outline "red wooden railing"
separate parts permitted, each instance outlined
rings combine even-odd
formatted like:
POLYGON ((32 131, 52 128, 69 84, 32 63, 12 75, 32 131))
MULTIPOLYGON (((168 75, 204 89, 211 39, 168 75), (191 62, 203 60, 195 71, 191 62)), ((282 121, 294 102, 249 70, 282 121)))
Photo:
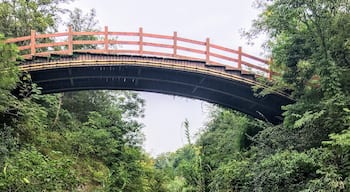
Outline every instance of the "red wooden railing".
POLYGON ((145 55, 205 61, 209 65, 214 65, 225 66, 229 69, 235 69, 256 74, 267 77, 271 79, 273 73, 269 69, 269 60, 260 58, 243 52, 241 47, 236 50, 210 43, 210 39, 208 37, 205 42, 179 37, 175 31, 172 36, 146 33, 140 27, 138 32, 110 32, 106 26, 103 31, 85 32, 74 32, 70 26, 67 32, 61 32, 50 34, 38 34, 33 29, 30 36, 19 37, 6 40, 7 43, 16 43, 24 58, 30 58, 33 56, 47 56, 51 54, 73 54, 73 52, 105 53, 108 54, 126 54, 145 55), (79 40, 79 37, 94 36, 93 40, 79 40), (74 48, 78 45, 85 45, 78 48, 74 48), (88 47, 94 45, 89 49, 88 47))

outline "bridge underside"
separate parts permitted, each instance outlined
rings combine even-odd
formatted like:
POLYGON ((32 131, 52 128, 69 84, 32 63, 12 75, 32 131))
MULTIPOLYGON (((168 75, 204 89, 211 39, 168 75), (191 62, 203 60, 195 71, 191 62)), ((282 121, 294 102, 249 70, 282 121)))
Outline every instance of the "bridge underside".
MULTIPOLYGON (((184 69, 156 66, 154 61, 149 65, 131 64, 127 62, 117 65, 107 61, 105 64, 72 66, 73 64, 56 66, 51 68, 35 69, 26 69, 30 72, 33 81, 43 88, 43 93, 52 93, 83 90, 95 90, 99 89, 118 90, 129 90, 153 92, 174 95, 203 100, 236 110, 260 119, 266 119, 271 122, 276 124, 281 122, 281 106, 291 103, 289 99, 277 94, 268 95, 262 98, 255 97, 251 88, 252 84, 241 81, 184 69)), ((204 62, 197 62, 198 65, 206 66, 204 62)), ((251 74, 244 78, 254 78, 251 74)), ((33 59, 31 63, 39 63, 33 59)), ((224 70, 219 67, 212 66, 220 70, 224 70)), ((229 73, 237 73, 235 70, 229 73)), ((89 59, 86 63, 91 62, 89 59)))

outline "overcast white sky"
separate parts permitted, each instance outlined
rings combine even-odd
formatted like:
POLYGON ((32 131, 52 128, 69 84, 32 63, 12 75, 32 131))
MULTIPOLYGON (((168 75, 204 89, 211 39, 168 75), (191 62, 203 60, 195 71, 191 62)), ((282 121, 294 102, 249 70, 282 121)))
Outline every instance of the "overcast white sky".
MULTIPOLYGON (((120 31, 137 32, 139 27, 143 27, 144 32, 169 35, 173 35, 173 31, 177 31, 178 35, 182 37, 205 41, 206 37, 210 37, 212 43, 236 49, 239 46, 243 46, 243 51, 250 53, 257 54, 261 53, 259 42, 253 47, 246 44, 246 40, 241 38, 240 31, 242 28, 249 29, 251 22, 257 15, 257 10, 251 6, 255 0, 155 0, 76 0, 70 7, 77 7, 87 12, 92 8, 96 9, 100 27, 108 26, 110 31, 120 31)), ((141 95, 146 101, 146 116, 142 121, 145 125, 144 132, 146 136, 145 147, 146 151, 153 155, 157 155, 163 152, 174 151, 180 147, 185 143, 184 129, 181 123, 187 118, 190 123, 190 128, 193 135, 202 127, 207 119, 209 104, 201 101, 184 98, 151 93, 141 93, 141 95)))

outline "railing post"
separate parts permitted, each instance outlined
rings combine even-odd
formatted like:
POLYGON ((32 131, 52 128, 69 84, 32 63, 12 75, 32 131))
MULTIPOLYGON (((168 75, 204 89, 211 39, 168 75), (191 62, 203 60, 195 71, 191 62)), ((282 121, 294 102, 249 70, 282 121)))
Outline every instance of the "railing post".
POLYGON ((70 26, 68 26, 68 54, 73 54, 73 40, 72 27, 70 26))
POLYGON ((139 52, 142 56, 143 52, 143 29, 141 26, 139 29, 139 52))
POLYGON ((269 65, 269 70, 268 79, 271 80, 272 78, 273 72, 271 68, 271 67, 273 60, 274 59, 270 58, 268 63, 269 65))
POLYGON ((174 32, 173 37, 173 57, 177 57, 177 32, 174 32))
POLYGON ((208 37, 206 40, 206 63, 209 64, 210 62, 210 40, 208 37))
POLYGON ((238 69, 242 69, 242 48, 240 45, 238 48, 238 61, 237 65, 238 69))
POLYGON ((104 49, 106 53, 107 53, 109 46, 108 45, 109 41, 108 36, 108 26, 105 26, 104 29, 104 49))
POLYGON ((35 55, 36 53, 36 32, 35 30, 31 30, 31 43, 30 41, 31 49, 31 55, 35 55))

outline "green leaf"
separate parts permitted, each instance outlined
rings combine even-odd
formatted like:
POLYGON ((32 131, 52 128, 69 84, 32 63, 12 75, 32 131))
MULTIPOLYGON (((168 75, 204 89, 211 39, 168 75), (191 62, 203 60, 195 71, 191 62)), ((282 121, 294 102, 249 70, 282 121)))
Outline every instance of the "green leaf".
POLYGON ((22 179, 23 183, 28 184, 30 184, 30 181, 26 178, 24 178, 22 179))

